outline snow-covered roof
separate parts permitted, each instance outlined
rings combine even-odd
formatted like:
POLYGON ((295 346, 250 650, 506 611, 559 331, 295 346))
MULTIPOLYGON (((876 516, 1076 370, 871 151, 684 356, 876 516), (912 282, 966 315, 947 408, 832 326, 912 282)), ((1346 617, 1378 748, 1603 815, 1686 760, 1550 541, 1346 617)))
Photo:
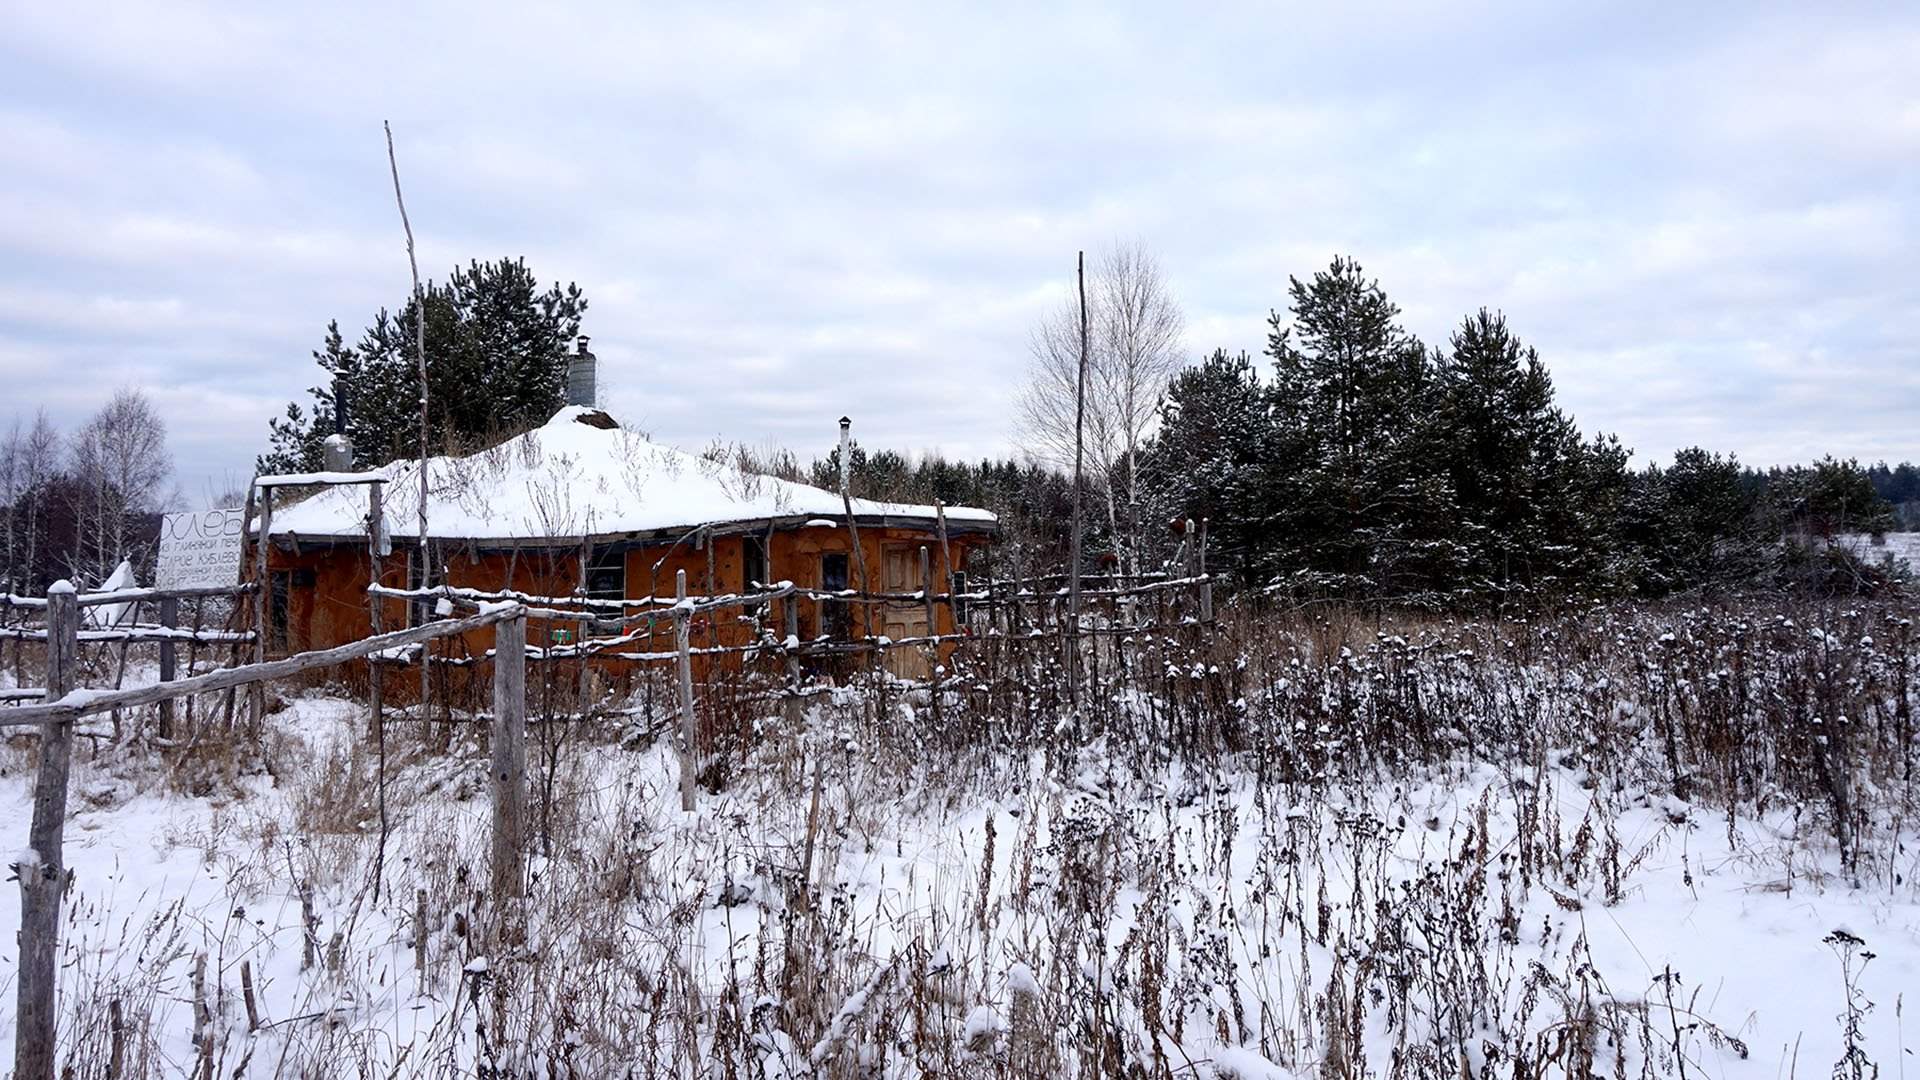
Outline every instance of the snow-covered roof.
MULTIPOLYGON (((703 525, 844 517, 841 496, 824 489, 769 477, 658 444, 617 425, 599 410, 568 406, 542 426, 470 457, 429 457, 428 532, 433 537, 481 540, 519 540, 684 530, 703 525)), ((292 506, 275 509, 270 528, 275 536, 365 537, 369 497, 364 486, 329 487, 292 506)), ((383 477, 383 509, 389 536, 417 537, 418 464, 411 458, 374 470, 383 477)), ((926 522, 935 518, 935 507, 853 499, 854 512, 858 518, 926 522)), ((945 507, 946 519, 958 528, 992 526, 996 516, 978 508, 945 507)))

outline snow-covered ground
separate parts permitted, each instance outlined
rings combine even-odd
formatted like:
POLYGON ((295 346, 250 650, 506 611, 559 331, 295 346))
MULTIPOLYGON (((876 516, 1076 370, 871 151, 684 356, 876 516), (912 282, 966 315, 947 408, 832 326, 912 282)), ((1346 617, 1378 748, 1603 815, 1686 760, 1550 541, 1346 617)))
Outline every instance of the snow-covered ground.
POLYGON ((1852 534, 1840 537, 1838 541, 1871 563, 1877 563, 1886 558, 1904 566, 1908 572, 1920 572, 1920 532, 1890 532, 1882 535, 1878 544, 1872 536, 1864 534, 1852 534))
MULTIPOLYGON (((1755 818, 1615 786, 1571 758, 1495 765, 1463 758, 1390 780, 1258 781, 1247 763, 1137 767, 1134 756, 1097 745, 1066 762, 1042 752, 915 769, 850 739, 853 721, 822 709, 807 740, 773 740, 692 816, 679 812, 671 756, 659 745, 563 744, 546 773, 536 740, 533 879, 526 942, 508 941, 486 887, 484 761, 464 737, 445 755, 397 738, 381 891, 371 891, 378 835, 361 707, 314 693, 276 714, 260 769, 172 776, 143 755, 81 753, 66 847, 74 874, 62 951, 63 1047, 80 1077, 103 1075, 118 1014, 129 1076, 188 1075, 200 1026, 219 1075, 492 1075, 1118 1076, 1124 1062, 1174 1077, 1510 1074, 1521 1051, 1538 1071, 1777 1078, 1830 1072, 1843 1053, 1843 931, 1865 942, 1852 959, 1864 1054, 1898 1077, 1915 1039, 1902 1016, 1920 982, 1920 853, 1899 831, 1899 854, 1850 882, 1817 815, 1782 799, 1755 818), (813 815, 823 886, 809 905, 796 882, 813 815)), ((32 783, 25 751, 5 753, 0 820, 23 833, 32 783)), ((0 1058, 11 1060, 12 959, 0 979, 0 1058)), ((18 920, 18 894, 3 890, 0 924, 18 920)), ((902 705, 898 725, 928 722, 902 705)))

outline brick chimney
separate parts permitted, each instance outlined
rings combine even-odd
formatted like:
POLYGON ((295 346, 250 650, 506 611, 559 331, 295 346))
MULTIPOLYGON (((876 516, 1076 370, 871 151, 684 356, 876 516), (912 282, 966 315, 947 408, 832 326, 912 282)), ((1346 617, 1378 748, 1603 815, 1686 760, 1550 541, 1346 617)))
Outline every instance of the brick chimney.
POLYGON ((565 400, 568 406, 597 407, 597 393, 596 380, 597 360, 589 348, 590 337, 581 334, 577 339, 576 352, 569 357, 567 368, 565 400))

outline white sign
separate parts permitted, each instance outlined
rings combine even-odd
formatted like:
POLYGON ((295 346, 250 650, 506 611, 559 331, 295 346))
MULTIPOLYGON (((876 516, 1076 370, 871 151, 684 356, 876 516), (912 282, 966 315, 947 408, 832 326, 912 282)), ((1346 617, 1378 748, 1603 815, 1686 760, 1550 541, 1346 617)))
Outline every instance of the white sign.
POLYGON ((163 517, 156 571, 156 587, 162 590, 237 585, 244 547, 245 512, 241 507, 172 514, 163 517))

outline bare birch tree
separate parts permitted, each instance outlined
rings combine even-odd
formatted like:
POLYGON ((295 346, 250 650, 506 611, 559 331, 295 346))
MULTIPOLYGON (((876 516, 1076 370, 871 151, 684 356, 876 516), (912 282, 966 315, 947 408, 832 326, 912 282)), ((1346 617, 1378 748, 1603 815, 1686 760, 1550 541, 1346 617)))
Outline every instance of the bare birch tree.
POLYGON ((38 591, 35 576, 38 571, 43 524, 47 511, 47 486, 56 474, 61 438, 44 409, 36 411, 34 423, 15 448, 16 491, 15 504, 26 503, 13 516, 22 519, 15 524, 19 558, 14 572, 17 580, 28 591, 38 591))
MULTIPOLYGON (((1101 255, 1088 274, 1089 350, 1083 438, 1090 482, 1103 498, 1109 527, 1129 570, 1137 573, 1141 545, 1138 488, 1138 453, 1153 423, 1161 394, 1182 362, 1183 314, 1154 257, 1141 243, 1117 244, 1101 255)), ((1078 297, 1071 297, 1032 328, 1029 380, 1018 402, 1020 427, 1032 453, 1050 463, 1069 468, 1074 460, 1076 392, 1080 354, 1080 310, 1078 297)))
POLYGON ((23 491, 20 481, 20 454, 24 438, 19 420, 16 416, 9 429, 6 439, 0 442, 0 512, 5 515, 0 527, 4 529, 4 565, 0 567, 0 592, 25 591, 16 584, 19 574, 19 552, 17 521, 21 506, 23 491))
POLYGON ((123 387, 75 434, 70 451, 72 474, 78 482, 75 489, 89 504, 76 509, 80 532, 75 554, 76 570, 85 570, 103 579, 119 562, 136 556, 131 528, 134 516, 157 509, 164 500, 162 486, 172 472, 171 455, 166 446, 166 426, 143 392, 123 387))

